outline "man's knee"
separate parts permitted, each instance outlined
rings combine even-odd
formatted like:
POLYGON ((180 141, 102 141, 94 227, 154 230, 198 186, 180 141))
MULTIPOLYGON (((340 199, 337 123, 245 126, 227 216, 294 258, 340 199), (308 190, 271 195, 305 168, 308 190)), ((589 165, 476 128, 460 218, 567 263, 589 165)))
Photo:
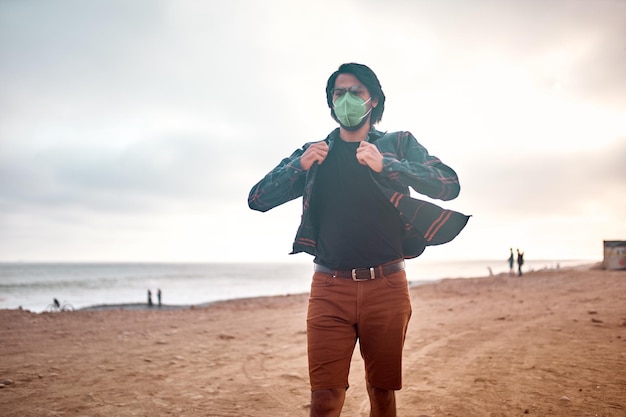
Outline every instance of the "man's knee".
POLYGON ((311 417, 324 416, 338 416, 343 404, 345 397, 345 390, 335 389, 322 389, 318 390, 312 391, 311 396, 311 417))
POLYGON ((368 383, 368 391, 372 405, 376 408, 380 410, 395 409, 395 391, 391 390, 383 389, 374 387, 368 383))

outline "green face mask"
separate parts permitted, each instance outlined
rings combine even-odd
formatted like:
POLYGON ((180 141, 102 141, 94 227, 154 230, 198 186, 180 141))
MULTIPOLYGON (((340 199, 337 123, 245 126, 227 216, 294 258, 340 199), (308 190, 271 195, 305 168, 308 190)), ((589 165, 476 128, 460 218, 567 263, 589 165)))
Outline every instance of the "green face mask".
POLYGON ((371 100, 371 97, 366 101, 349 93, 347 93, 340 97, 333 103, 335 115, 343 127, 349 130, 356 130, 362 126, 371 110, 371 107, 368 111, 366 104, 371 100))

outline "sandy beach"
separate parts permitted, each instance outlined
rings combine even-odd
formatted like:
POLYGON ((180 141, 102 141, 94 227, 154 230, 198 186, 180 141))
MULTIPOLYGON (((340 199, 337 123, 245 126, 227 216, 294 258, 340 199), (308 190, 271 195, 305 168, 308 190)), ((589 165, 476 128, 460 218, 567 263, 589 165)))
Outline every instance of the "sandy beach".
MULTIPOLYGON (((308 417, 309 395, 305 339, 306 294, 223 302, 189 309, 113 309, 36 314, 18 310, 0 310, 0 416, 69 416, 308 417)), ((581 268, 531 272, 521 277, 498 276, 467 279, 450 279, 411 288, 413 313, 406 343, 404 359, 404 387, 397 395, 399 417, 478 416, 626 416, 626 271, 607 271, 590 266, 581 268)), ((342 416, 367 416, 369 408, 363 380, 362 361, 356 349, 350 379, 351 384, 342 416)))

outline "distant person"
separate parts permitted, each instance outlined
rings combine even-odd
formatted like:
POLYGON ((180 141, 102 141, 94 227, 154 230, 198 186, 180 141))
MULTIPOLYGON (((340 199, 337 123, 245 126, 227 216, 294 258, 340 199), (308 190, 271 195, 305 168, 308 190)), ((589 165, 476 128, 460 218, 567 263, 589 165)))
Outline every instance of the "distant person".
POLYGON ((162 300, 161 302, 162 294, 160 287, 157 292, 158 306, 161 307, 162 305, 162 300))
POLYGON ((370 400, 371 416, 386 417, 396 416, 395 390, 402 389, 402 351, 411 310, 404 259, 418 257, 427 246, 445 243, 452 240, 464 227, 469 217, 410 197, 409 187, 422 194, 442 200, 452 200, 461 190, 455 171, 433 156, 408 132, 380 132, 373 127, 382 117, 385 99, 379 80, 373 71, 364 64, 342 64, 327 80, 326 96, 331 116, 340 125, 323 140, 307 143, 286 158, 251 189, 248 199, 249 208, 263 212, 303 196, 303 210, 292 253, 305 252, 315 257, 307 317, 307 346, 311 392, 310 416, 314 417, 339 416, 344 403, 352 354, 358 339, 366 371, 366 387, 370 400))
POLYGON ((148 306, 151 307, 153 306, 152 295, 151 289, 150 291, 148 288, 147 295, 148 306))
POLYGON ((522 271, 522 267, 524 263, 524 252, 520 252, 519 248, 518 250, 517 248, 517 257, 518 271, 518 275, 521 276, 523 275, 522 271))
POLYGON ((514 267, 515 259, 514 255, 513 250, 514 249, 510 248, 510 255, 508 259, 510 270, 509 269, 509 274, 510 276, 514 275, 514 267))
POLYGON ((60 309, 61 307, 60 303, 57 298, 54 298, 53 301, 54 305, 56 309, 60 309))

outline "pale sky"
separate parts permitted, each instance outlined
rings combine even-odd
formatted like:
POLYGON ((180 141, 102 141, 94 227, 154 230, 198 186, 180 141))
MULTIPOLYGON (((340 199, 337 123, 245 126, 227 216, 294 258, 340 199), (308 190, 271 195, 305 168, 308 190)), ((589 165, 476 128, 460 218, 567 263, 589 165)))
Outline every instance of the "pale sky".
POLYGON ((539 0, 339 1, 225 1, 0 0, 0 261, 309 261, 309 255, 288 256, 299 221, 301 198, 266 213, 253 212, 246 206, 250 187, 304 142, 323 139, 337 125, 330 117, 324 90, 329 75, 344 61, 369 65, 378 75, 388 100, 379 130, 410 130, 429 151, 456 170, 463 186, 459 199, 438 204, 473 216, 465 230, 450 244, 428 248, 423 257, 431 259, 506 259, 509 247, 525 249, 527 259, 602 259, 602 241, 626 239, 626 0, 539 0))

